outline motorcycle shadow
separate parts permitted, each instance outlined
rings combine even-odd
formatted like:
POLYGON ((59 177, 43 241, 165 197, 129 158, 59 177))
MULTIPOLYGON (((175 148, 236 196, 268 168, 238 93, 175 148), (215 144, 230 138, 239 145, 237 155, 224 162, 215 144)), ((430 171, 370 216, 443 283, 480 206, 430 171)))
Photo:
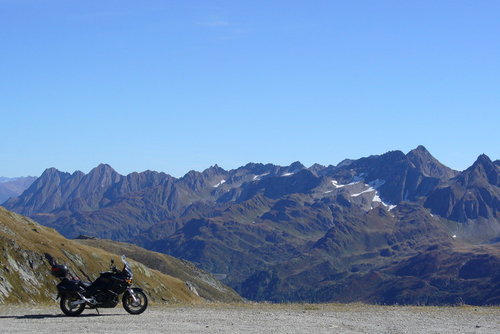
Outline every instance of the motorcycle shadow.
POLYGON ((20 320, 25 319, 35 319, 56 318, 74 318, 72 319, 78 318, 93 317, 114 316, 122 316, 126 314, 100 314, 94 313, 96 314, 82 314, 78 316, 74 317, 70 317, 63 314, 32 314, 12 316, 0 316, 0 319, 16 319, 20 320))

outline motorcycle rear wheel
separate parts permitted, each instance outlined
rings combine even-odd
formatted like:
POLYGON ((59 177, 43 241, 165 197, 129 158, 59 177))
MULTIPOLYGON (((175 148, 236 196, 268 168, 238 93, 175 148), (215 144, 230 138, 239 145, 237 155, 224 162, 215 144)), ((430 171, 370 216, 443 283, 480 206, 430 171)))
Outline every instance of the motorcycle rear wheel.
POLYGON ((60 302, 60 307, 63 313, 68 316, 77 316, 81 314, 84 310, 85 308, 85 303, 79 304, 75 306, 72 306, 71 303, 80 299, 74 296, 62 296, 60 302))
POLYGON ((123 295, 122 301, 124 309, 129 313, 135 315, 143 313, 146 309, 148 305, 148 299, 145 293, 140 290, 136 289, 133 289, 137 300, 135 303, 133 298, 128 292, 123 295))

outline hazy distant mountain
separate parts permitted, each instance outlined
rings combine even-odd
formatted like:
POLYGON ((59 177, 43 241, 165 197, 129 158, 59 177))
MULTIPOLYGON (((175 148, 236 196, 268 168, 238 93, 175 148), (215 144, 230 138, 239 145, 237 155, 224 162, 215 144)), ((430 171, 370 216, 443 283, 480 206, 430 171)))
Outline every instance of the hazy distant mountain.
POLYGON ((201 172, 192 171, 180 178, 149 171, 121 176, 108 165, 100 165, 87 174, 76 172, 70 175, 50 168, 20 196, 5 203, 6 208, 28 215, 70 237, 84 234, 130 242, 195 262, 210 272, 227 275, 226 282, 251 299, 329 301, 338 300, 359 300, 388 303, 453 303, 461 298, 475 304, 499 302, 500 291, 484 289, 479 293, 469 279, 458 275, 468 270, 462 266, 471 261, 486 273, 474 282, 478 284, 498 284, 499 278, 496 268, 500 236, 499 198, 499 164, 482 155, 474 165, 462 172, 455 171, 441 164, 422 145, 406 154, 395 151, 356 160, 345 160, 336 166, 315 165, 307 168, 299 162, 286 166, 252 163, 227 171, 215 165, 201 172), (404 262, 411 266, 428 258, 419 254, 435 254, 435 265, 439 270, 423 269, 412 275, 405 275, 404 262), (356 284, 364 286, 364 292, 355 294, 356 284), (428 287, 407 292, 411 285, 428 287), (481 256, 492 256, 491 260, 483 261, 481 256), (434 298, 422 297, 432 291, 434 298), (486 242, 489 246, 481 248, 475 247, 486 242), (454 283, 446 286, 442 280, 454 283), (366 286, 370 281, 378 284, 366 286))
POLYGON ((20 195, 25 190, 36 180, 36 177, 32 177, 28 176, 29 177, 18 177, 14 178, 0 177, 0 204, 12 197, 16 197, 20 195))

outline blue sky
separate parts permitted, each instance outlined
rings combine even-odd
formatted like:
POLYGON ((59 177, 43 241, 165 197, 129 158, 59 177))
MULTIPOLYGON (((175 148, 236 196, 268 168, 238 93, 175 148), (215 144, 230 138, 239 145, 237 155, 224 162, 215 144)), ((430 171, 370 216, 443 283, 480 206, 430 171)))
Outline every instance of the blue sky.
POLYGON ((0 143, 0 176, 40 175, 47 166, 66 171, 80 170, 87 172, 101 162, 108 163, 122 174, 149 169, 180 176, 192 169, 202 170, 216 163, 227 170, 252 162, 269 162, 285 165, 298 160, 305 164, 336 164, 345 158, 356 158, 398 149, 406 152, 423 143, 436 158, 450 167, 461 170, 471 165, 479 154, 485 153, 493 159, 500 159, 500 1, 280 1, 187 1, 0 0, 0 113, 2 136, 0 143))

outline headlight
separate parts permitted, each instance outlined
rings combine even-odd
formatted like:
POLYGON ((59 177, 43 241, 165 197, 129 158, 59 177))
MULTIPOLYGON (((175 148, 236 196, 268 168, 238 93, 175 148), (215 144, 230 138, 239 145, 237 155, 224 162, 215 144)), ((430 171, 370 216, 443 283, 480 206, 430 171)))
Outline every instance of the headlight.
POLYGON ((132 279, 129 279, 125 280, 128 284, 131 284, 132 283, 132 279))

